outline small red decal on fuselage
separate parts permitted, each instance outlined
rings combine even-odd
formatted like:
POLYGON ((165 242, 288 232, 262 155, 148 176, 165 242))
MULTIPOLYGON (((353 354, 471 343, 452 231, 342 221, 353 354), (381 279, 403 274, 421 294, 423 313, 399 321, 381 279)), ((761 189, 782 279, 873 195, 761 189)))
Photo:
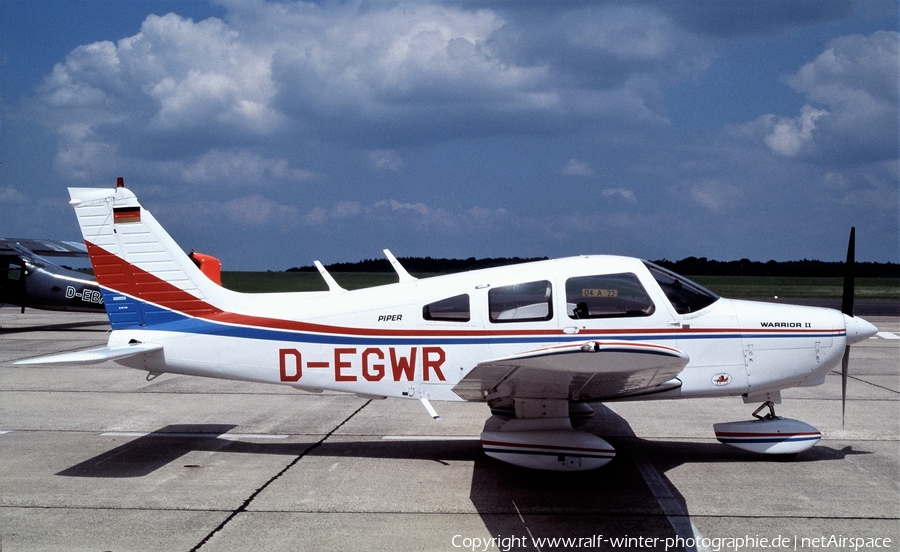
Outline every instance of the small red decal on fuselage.
POLYGON ((335 382, 356 382, 360 377, 371 382, 381 381, 387 377, 391 381, 432 381, 433 376, 438 381, 446 381, 441 369, 446 359, 446 352, 440 347, 429 347, 412 347, 407 350, 403 348, 387 347, 387 353, 383 347, 369 347, 361 351, 353 347, 341 347, 333 349, 333 358, 328 361, 317 360, 304 362, 303 354, 297 348, 279 349, 279 361, 280 381, 285 382, 297 382, 302 378, 304 370, 333 369, 335 382))

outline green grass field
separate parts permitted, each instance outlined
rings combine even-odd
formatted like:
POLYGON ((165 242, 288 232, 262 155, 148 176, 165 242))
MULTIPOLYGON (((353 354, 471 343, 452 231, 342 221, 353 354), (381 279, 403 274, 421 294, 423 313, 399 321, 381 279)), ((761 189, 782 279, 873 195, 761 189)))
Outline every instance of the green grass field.
MULTIPOLYGON (((781 298, 825 299, 838 299, 842 297, 843 278, 787 277, 714 277, 706 276, 693 278, 698 282, 721 296, 740 299, 769 298, 777 296, 781 298)), ((900 278, 857 278, 855 282, 855 298, 860 299, 900 299, 900 278)))
MULTIPOLYGON (((841 297, 843 283, 841 278, 761 277, 719 277, 703 276, 690 278, 718 294, 725 297, 742 299, 769 298, 837 299, 841 297)), ((223 286, 233 290, 252 293, 294 291, 326 291, 327 286, 318 273, 306 272, 222 272, 223 286)), ((900 299, 900 278, 856 278, 856 299, 900 299)), ((397 282, 397 275, 390 273, 366 273, 346 272, 332 274, 338 283, 347 289, 358 289, 397 282)), ((434 274, 418 275, 423 278, 434 274)))

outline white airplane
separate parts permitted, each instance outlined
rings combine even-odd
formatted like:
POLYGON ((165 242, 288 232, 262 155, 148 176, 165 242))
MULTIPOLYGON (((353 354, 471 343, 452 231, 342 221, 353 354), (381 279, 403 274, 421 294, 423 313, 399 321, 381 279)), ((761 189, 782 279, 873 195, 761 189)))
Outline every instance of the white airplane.
MULTIPOLYGON (((582 470, 600 467, 614 458, 615 450, 599 436, 575 429, 594 413, 588 404, 619 400, 649 400, 734 396, 748 403, 762 403, 751 420, 714 425, 717 438, 724 443, 767 454, 792 455, 814 446, 821 434, 806 423, 773 415, 782 389, 822 384, 827 373, 842 364, 846 383, 848 346, 876 334, 875 326, 852 315, 852 277, 846 287, 851 292, 846 314, 835 310, 724 299, 681 276, 636 258, 589 255, 416 279, 385 250, 399 277, 399 283, 351 291, 343 290, 317 261, 330 291, 243 295, 214 284, 186 255, 121 180, 114 189, 73 188, 69 191, 112 327, 107 347, 22 361, 18 364, 114 362, 155 375, 167 373, 279 384, 309 391, 333 390, 374 398, 391 397, 420 400, 432 417, 440 419, 430 401, 487 401, 494 415, 506 421, 499 430, 481 433, 483 451, 496 459, 525 467, 552 470, 582 470)), ((847 266, 852 265, 853 233, 847 266)))

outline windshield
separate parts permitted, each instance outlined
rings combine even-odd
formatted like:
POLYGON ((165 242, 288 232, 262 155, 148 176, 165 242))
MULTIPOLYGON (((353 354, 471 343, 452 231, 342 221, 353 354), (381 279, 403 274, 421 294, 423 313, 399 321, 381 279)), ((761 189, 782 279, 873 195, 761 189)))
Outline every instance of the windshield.
POLYGON ((687 314, 698 311, 710 305, 719 299, 719 296, 696 283, 675 273, 647 261, 643 261, 661 287, 667 297, 678 314, 687 314))

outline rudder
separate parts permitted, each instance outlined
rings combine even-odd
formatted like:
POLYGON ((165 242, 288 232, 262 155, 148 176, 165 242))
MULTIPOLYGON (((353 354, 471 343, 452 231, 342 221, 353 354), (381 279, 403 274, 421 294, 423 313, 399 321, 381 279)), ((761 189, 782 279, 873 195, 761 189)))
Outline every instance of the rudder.
POLYGON ((204 275, 148 211, 141 206, 134 193, 123 186, 119 184, 115 189, 70 188, 69 192, 96 277, 101 287, 107 312, 113 329, 161 324, 189 316, 212 315, 219 311, 233 293, 215 284, 204 275))

